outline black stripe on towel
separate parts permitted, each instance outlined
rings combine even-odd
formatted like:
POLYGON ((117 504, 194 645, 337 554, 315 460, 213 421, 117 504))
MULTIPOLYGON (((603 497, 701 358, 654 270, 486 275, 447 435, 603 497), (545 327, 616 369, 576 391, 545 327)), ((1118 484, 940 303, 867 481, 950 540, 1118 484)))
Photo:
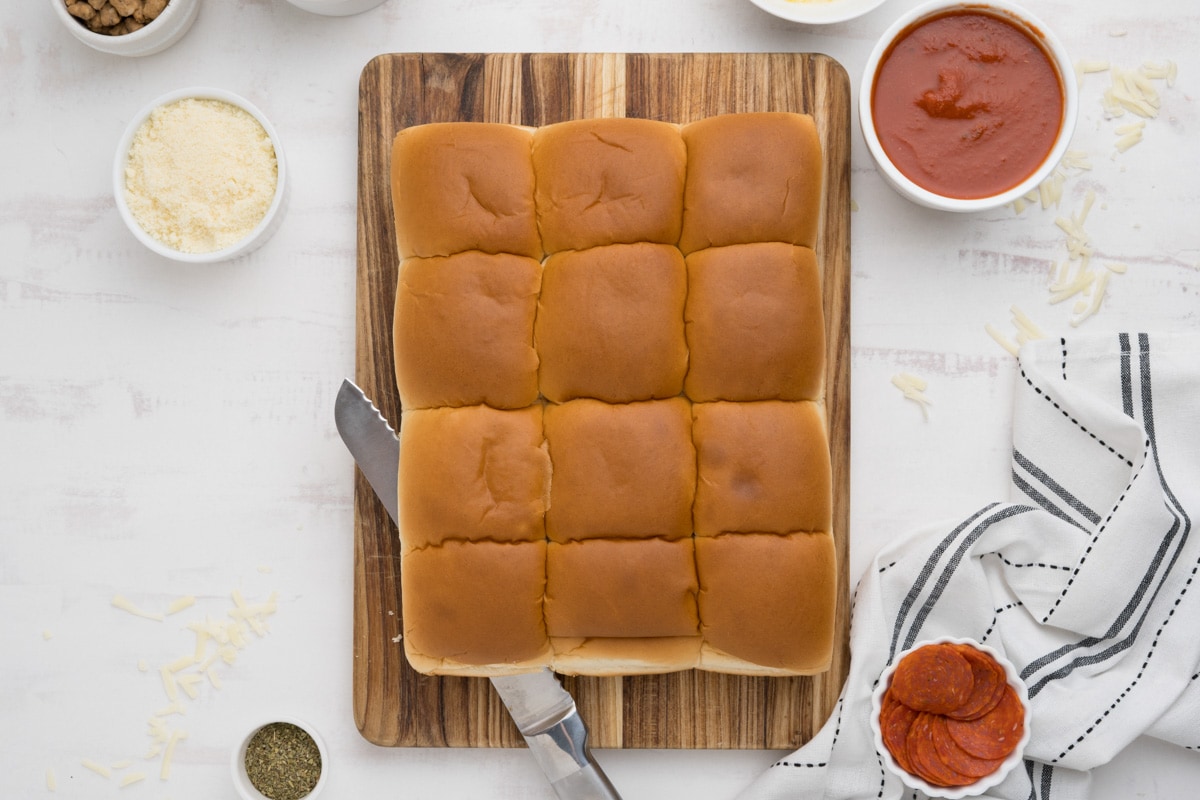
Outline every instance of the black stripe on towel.
POLYGON ((983 521, 964 537, 942 571, 921 608, 915 616, 904 643, 904 649, 911 647, 916 641, 921 627, 939 600, 954 573, 972 546, 993 524, 1027 512, 1034 511, 1034 507, 1010 505, 1004 507, 983 521))
POLYGON ((976 512, 957 527, 940 542, 927 559, 916 580, 907 593, 899 608, 895 622, 888 657, 886 664, 891 665, 897 651, 898 643, 905 619, 934 571, 938 561, 954 540, 980 517, 999 504, 992 503, 976 512))
POLYGON ((1014 449, 1013 454, 1014 461, 1032 477, 1064 501, 1069 507, 1077 512, 1093 525, 1099 524, 1101 516, 1081 501, 1020 452, 1014 449))
POLYGON ((1080 523, 1069 516, 1052 501, 1036 489, 1013 469, 1011 476, 1012 483, 1030 500, 1043 510, 1081 530, 1086 530, 1080 523))
POLYGON ((1132 395, 1132 375, 1130 339, 1128 333, 1120 333, 1119 337, 1120 355, 1120 380, 1122 400, 1122 407, 1126 415, 1132 418, 1134 416, 1132 395))

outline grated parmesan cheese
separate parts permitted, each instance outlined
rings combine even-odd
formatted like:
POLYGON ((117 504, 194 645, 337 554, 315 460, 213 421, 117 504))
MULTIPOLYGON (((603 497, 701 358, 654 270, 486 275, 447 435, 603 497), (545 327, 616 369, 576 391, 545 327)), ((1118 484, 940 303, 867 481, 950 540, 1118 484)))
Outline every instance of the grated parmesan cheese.
POLYGON ((188 98, 155 109, 137 131, 130 148, 125 172, 127 204, 140 227, 156 240, 184 253, 206 253, 232 246, 249 234, 262 220, 273 200, 278 176, 277 157, 268 134, 252 115, 238 107, 219 100, 188 98))
POLYGON ((81 763, 84 767, 105 778, 111 777, 111 769, 90 759, 84 759, 81 763))
POLYGON ((46 787, 49 792, 55 792, 57 788, 57 780, 55 774, 51 769, 47 769, 45 775, 45 781, 46 787))

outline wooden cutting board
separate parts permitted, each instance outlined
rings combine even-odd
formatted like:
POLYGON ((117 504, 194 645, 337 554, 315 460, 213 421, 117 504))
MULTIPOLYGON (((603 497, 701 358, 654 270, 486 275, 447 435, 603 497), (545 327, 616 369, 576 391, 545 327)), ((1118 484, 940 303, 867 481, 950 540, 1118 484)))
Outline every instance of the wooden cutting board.
MULTIPOLYGON (((395 426, 401 415, 392 362, 391 329, 398 262, 389 194, 389 163, 392 138, 403 127, 438 121, 486 121, 538 126, 578 118, 605 116, 641 117, 683 123, 722 113, 790 110, 814 115, 824 150, 826 200, 816 251, 823 265, 828 343, 827 403, 834 479, 834 532, 839 562, 837 634, 832 670, 810 678, 753 678, 691 671, 661 676, 618 678, 565 678, 598 748, 795 748, 809 739, 830 715, 848 668, 849 595, 846 568, 848 561, 849 450, 850 97, 848 76, 840 65, 825 55, 777 54, 394 54, 378 56, 365 66, 360 80, 356 380, 395 426)), ((486 679, 428 677, 411 670, 402 652, 398 533, 362 475, 355 472, 353 688, 355 721, 366 740, 385 746, 519 747, 524 742, 486 679)))

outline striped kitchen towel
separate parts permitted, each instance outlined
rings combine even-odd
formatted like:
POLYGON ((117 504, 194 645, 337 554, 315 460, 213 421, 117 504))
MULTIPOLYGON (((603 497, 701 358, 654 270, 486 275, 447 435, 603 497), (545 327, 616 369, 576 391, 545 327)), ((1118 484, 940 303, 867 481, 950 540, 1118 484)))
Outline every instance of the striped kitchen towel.
POLYGON ((1200 337, 1125 334, 1036 341, 1022 348, 1015 390, 1011 498, 981 509, 955 525, 902 538, 880 551, 856 589, 852 613, 850 674, 831 719, 810 743, 773 766, 741 795, 748 800, 815 798, 910 798, 918 796, 887 771, 875 749, 869 725, 870 697, 882 670, 906 647, 941 636, 970 637, 1002 652, 1021 672, 1030 694, 1031 736, 1023 764, 984 797, 1012 800, 1080 800, 1088 795, 1089 770, 1107 762, 1135 738, 1145 734, 1194 749, 1200 746, 1200 521, 1200 337))

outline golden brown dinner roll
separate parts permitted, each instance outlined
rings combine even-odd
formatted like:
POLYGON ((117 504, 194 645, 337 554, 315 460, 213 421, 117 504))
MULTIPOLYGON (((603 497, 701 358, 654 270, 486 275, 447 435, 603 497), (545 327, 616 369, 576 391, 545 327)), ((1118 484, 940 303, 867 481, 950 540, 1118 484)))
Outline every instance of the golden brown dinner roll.
POLYGON ((550 501, 546 516, 546 531, 550 541, 563 542, 582 539, 663 537, 674 540, 692 535, 692 505, 696 481, 696 455, 692 444, 690 403, 680 397, 666 400, 617 405, 591 400, 576 400, 560 405, 548 405, 545 411, 545 433, 553 466, 550 501))
POLYGON ((781 243, 758 243, 700 250, 687 257, 688 293, 686 308, 686 333, 690 359, 685 385, 687 396, 694 401, 814 400, 822 396, 825 344, 820 273, 813 250, 781 243))
POLYGON ((401 130, 394 139, 390 166, 392 199, 400 258, 442 256, 475 249, 491 253, 504 252, 541 259, 543 254, 534 211, 534 178, 531 154, 532 132, 524 127, 487 123, 455 122, 414 126, 401 130))
POLYGON ((735 534, 696 538, 697 567, 700 585, 699 605, 704 646, 701 653, 700 668, 714 671, 759 674, 810 674, 827 670, 831 661, 836 600, 836 568, 833 538, 826 532, 783 536, 766 534, 735 534))
POLYGON ((768 401, 751 403, 698 403, 693 405, 694 421, 693 433, 697 453, 698 477, 694 511, 695 534, 700 537, 732 532, 788 534, 803 531, 830 531, 832 502, 829 452, 822 406, 811 402, 768 401))
POLYGON ((778 112, 717 115, 686 125, 681 132, 687 147, 688 166, 680 247, 686 254, 710 246, 776 241, 811 247, 815 244, 822 186, 822 163, 820 142, 811 116, 778 112))
POLYGON ((647 242, 676 244, 680 232, 686 153, 677 125, 645 119, 605 118, 568 121, 539 128, 533 135, 533 165, 537 177, 536 200, 538 220, 546 253, 617 243, 647 242))
POLYGON ((698 635, 686 637, 644 638, 551 638, 554 670, 569 675, 612 676, 659 674, 691 669, 699 665, 702 638, 698 635))
POLYGON ((544 445, 541 405, 506 412, 483 406, 405 411, 402 415, 398 496, 401 550, 405 557, 412 551, 451 540, 540 541, 545 539, 544 516, 550 484, 550 461, 544 445))
POLYGON ((408 552, 401 559, 402 607, 405 653, 414 668, 424 673, 497 675, 523 671, 549 663, 551 652, 543 621, 546 545, 543 541, 515 543, 449 541, 442 545, 408 552))
POLYGON ((562 544, 551 542, 548 547, 545 609, 547 633, 552 637, 611 638, 641 638, 694 636, 699 634, 696 599, 697 585, 693 539, 689 537, 677 540, 653 539, 590 539, 562 544))
POLYGON ((643 243, 600 247, 556 254, 547 259, 537 311, 535 342, 540 360, 539 375, 541 393, 550 401, 561 402, 580 397, 588 397, 616 403, 672 397, 681 393, 688 360, 683 321, 687 279, 683 258, 674 246, 643 243))
POLYGON ((397 384, 404 409, 486 404, 499 408, 521 408, 536 401, 538 394, 537 376, 538 358, 533 345, 533 328, 541 275, 541 263, 526 257, 470 251, 452 256, 406 260, 400 267, 395 307, 393 344, 397 384))

